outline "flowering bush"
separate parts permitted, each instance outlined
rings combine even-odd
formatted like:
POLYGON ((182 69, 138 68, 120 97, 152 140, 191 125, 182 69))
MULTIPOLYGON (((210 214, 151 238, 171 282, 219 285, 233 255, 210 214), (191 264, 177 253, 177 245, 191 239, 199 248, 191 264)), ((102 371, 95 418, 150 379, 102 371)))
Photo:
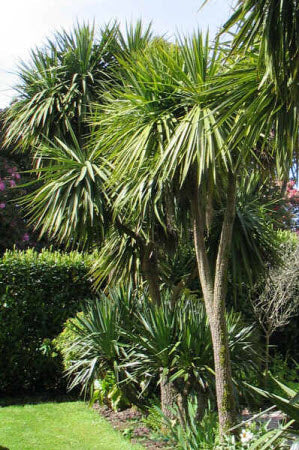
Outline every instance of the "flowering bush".
POLYGON ((26 222, 16 201, 18 197, 25 193, 25 189, 15 189, 23 181, 18 166, 12 161, 6 157, 1 156, 0 159, 0 254, 6 250, 15 246, 21 249, 34 245, 35 241, 32 234, 29 231, 26 222))
POLYGON ((286 191, 286 195, 288 202, 288 206, 291 211, 292 211, 292 226, 294 230, 298 235, 299 233, 299 192, 297 188, 296 187, 295 182, 296 181, 292 180, 288 182, 286 191))
POLYGON ((38 233, 34 231, 32 226, 30 226, 22 209, 17 200, 33 188, 28 186, 28 182, 33 181, 26 172, 30 168, 30 159, 14 155, 12 156, 8 151, 6 155, 0 144, 0 150, 3 155, 0 155, 0 256, 7 250, 15 248, 22 250, 33 247, 39 250, 45 247, 49 247, 49 241, 48 236, 40 240, 38 238, 38 233))
POLYGON ((269 189, 269 193, 271 198, 275 201, 273 209, 273 214, 279 228, 291 229, 293 231, 299 233, 299 192, 296 186, 295 180, 290 180, 286 185, 283 196, 281 196, 282 186, 282 182, 276 182, 276 184, 269 189))

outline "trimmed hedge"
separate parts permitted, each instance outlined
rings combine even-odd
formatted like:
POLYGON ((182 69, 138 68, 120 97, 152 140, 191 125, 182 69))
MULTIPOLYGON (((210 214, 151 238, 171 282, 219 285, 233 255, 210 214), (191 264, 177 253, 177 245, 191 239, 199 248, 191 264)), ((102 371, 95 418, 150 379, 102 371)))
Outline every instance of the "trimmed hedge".
POLYGON ((93 297, 92 281, 88 274, 93 260, 93 256, 85 256, 78 252, 64 253, 45 250, 39 253, 30 249, 26 251, 7 251, 0 260, 0 392, 6 394, 61 389, 66 385, 62 373, 63 369, 60 357, 53 355, 49 342, 62 331, 64 322, 80 310, 80 304, 84 299, 93 297))

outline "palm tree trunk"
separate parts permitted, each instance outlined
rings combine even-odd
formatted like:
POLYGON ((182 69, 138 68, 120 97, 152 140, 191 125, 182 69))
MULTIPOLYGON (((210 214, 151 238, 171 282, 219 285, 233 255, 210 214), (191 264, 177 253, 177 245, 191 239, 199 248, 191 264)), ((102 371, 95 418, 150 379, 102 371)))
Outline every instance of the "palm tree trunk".
POLYGON ((267 331, 265 334, 265 338, 266 342, 265 347, 265 368, 264 383, 264 387, 267 388, 268 383, 269 371, 269 367, 270 351, 269 353, 270 345, 270 333, 267 331))
POLYGON ((199 388, 196 395, 197 399, 197 404, 196 419, 197 423, 200 423, 201 422, 203 418, 207 407, 208 399, 207 393, 205 392, 200 388, 199 388))
POLYGON ((177 403, 179 418, 180 424, 185 430, 189 423, 188 404, 188 398, 190 391, 190 386, 188 380, 187 382, 183 384, 180 381, 180 386, 179 391, 177 397, 177 403))
POLYGON ((216 390, 219 422, 221 436, 235 424, 236 416, 236 408, 232 381, 231 366, 228 343, 226 322, 225 319, 225 312, 224 301, 223 306, 221 305, 215 308, 215 311, 210 320, 211 332, 212 336, 214 357, 216 390))
POLYGON ((161 298, 159 286, 158 271, 157 261, 154 248, 153 243, 146 243, 144 239, 137 233, 131 229, 131 228, 121 221, 119 217, 115 217, 115 224, 120 233, 124 233, 134 239, 138 244, 140 251, 141 259, 142 263, 142 267, 141 267, 143 275, 148 283, 149 289, 149 294, 152 300, 155 304, 160 305, 161 303, 161 298))
POLYGON ((157 305, 161 305, 161 297, 159 285, 158 271, 157 262, 154 251, 148 247, 143 248, 141 253, 142 265, 141 269, 144 276, 147 282, 148 282, 149 294, 153 302, 157 305))
POLYGON ((164 415, 169 418, 172 419, 174 415, 172 410, 176 403, 176 399, 177 395, 173 382, 171 382, 162 374, 163 370, 163 368, 160 369, 161 374, 160 385, 160 393, 161 405, 161 409, 164 415))
POLYGON ((200 206, 198 189, 197 187, 191 201, 193 220, 193 231, 198 270, 200 280, 207 314, 210 325, 213 345, 216 389, 220 430, 221 436, 234 424, 236 417, 235 399, 234 399, 227 331, 225 316, 225 301, 227 286, 227 275, 232 236, 232 232, 235 214, 236 192, 236 182, 233 174, 230 174, 228 181, 226 210, 225 211, 221 235, 219 243, 214 277, 212 277, 211 269, 209 264, 204 236, 204 229, 205 219, 203 210, 200 206))
POLYGON ((208 189, 206 201, 206 214, 205 212, 206 220, 206 224, 207 234, 209 235, 213 221, 214 213, 213 205, 214 183, 213 174, 211 173, 209 174, 208 185, 208 189))
POLYGON ((227 290, 227 276, 232 237, 232 233, 235 216, 236 194, 236 180, 230 172, 228 179, 227 200, 218 251, 215 270, 214 291, 214 311, 211 328, 214 352, 217 401, 219 415, 220 431, 223 433, 233 426, 236 419, 236 411, 231 372, 231 367, 228 343, 227 329, 225 317, 225 301, 227 290))

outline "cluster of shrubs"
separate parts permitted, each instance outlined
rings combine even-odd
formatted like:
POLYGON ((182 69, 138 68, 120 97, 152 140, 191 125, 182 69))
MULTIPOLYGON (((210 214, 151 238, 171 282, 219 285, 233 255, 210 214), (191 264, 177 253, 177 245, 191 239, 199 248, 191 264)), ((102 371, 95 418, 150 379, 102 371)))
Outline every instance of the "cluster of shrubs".
POLYGON ((73 316, 80 310, 82 301, 95 296, 89 274, 93 258, 89 255, 83 255, 78 252, 67 253, 44 251, 38 253, 34 250, 20 251, 6 251, 0 259, 0 381, 0 393, 8 395, 29 392, 33 392, 63 388, 65 381, 63 374, 63 365, 59 356, 53 358, 51 343, 52 339, 60 333, 67 318, 73 316))

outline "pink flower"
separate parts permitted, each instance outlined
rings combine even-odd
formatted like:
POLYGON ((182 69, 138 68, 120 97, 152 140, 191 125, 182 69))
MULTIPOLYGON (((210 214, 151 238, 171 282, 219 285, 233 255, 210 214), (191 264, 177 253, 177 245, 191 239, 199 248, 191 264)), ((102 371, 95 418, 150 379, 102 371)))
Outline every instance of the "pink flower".
POLYGON ((16 186, 16 182, 14 180, 10 180, 9 183, 10 183, 10 187, 15 187, 16 186))
POLYGON ((26 233, 23 235, 23 239, 22 237, 23 242, 28 241, 29 241, 29 237, 30 238, 28 233, 26 233))
POLYGON ((18 173, 15 173, 14 176, 18 181, 21 177, 22 176, 18 173))
POLYGON ((4 191, 5 189, 5 183, 2 181, 0 181, 0 191, 4 191))
POLYGON ((1 202, 0 205, 0 209, 4 209, 6 206, 7 205, 3 202, 1 202))
POLYGON ((297 195, 298 192, 297 189, 290 189, 288 192, 289 197, 293 197, 297 195))
POLYGON ((12 168, 10 168, 6 171, 8 171, 8 173, 12 174, 14 172, 12 168))

